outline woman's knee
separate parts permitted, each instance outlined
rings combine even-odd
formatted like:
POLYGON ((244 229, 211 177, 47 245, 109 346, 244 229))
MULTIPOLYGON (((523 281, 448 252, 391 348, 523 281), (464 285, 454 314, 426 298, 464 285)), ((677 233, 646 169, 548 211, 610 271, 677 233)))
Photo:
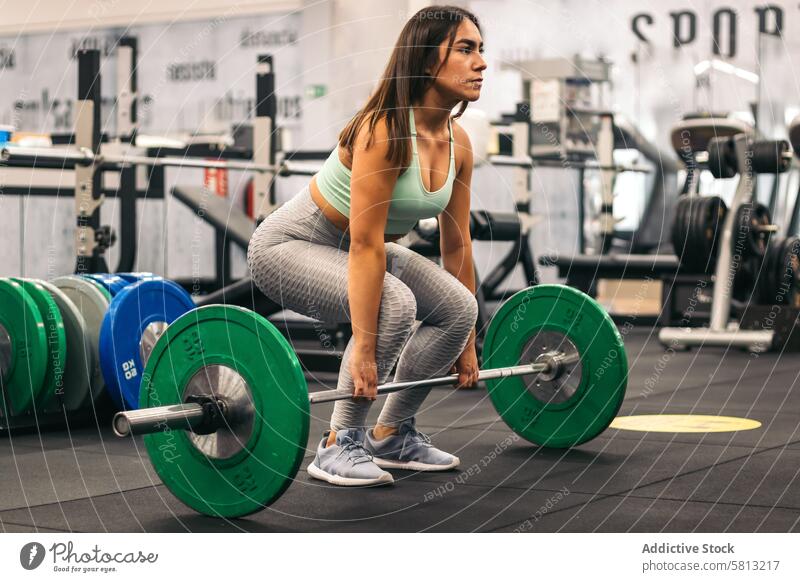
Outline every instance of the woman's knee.
POLYGON ((383 332, 388 331, 403 337, 398 339, 402 342, 413 327, 417 314, 417 303, 413 293, 405 284, 387 274, 381 298, 379 321, 383 332))
POLYGON ((448 299, 447 320, 446 326, 454 329, 461 330, 467 333, 475 326, 478 315, 478 306, 476 298, 465 286, 461 285, 459 289, 451 294, 448 299))

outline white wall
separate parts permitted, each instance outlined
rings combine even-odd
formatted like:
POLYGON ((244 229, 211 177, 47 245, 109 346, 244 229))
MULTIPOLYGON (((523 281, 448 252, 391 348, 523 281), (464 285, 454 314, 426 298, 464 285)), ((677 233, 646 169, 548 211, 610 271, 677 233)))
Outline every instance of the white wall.
POLYGON ((232 10, 242 15, 296 10, 300 5, 300 0, 238 0, 234 2, 217 0, 144 0, 140 3, 121 0, 42 0, 35 2, 26 2, 18 0, 7 0, 1 4, 0 36, 74 29, 84 29, 134 25, 158 22, 174 22, 213 19, 232 10))

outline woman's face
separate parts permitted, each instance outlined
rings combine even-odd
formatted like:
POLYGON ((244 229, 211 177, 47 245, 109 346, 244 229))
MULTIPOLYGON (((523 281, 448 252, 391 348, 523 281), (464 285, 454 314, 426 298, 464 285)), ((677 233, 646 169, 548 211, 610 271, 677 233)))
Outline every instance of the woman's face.
MULTIPOLYGON (((483 43, 481 35, 474 23, 468 19, 464 19, 457 29, 454 43, 449 58, 439 70, 433 87, 442 94, 456 102, 461 101, 468 101, 472 102, 478 100, 482 84, 483 72, 487 66, 482 56, 483 50, 483 43)), ((439 62, 443 62, 447 54, 448 39, 439 46, 439 62)))

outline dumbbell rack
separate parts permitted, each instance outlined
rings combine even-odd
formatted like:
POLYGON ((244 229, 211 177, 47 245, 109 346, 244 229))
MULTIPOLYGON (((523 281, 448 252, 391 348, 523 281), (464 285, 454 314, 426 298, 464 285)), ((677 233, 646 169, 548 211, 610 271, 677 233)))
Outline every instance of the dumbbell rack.
POLYGON ((738 135, 732 138, 740 178, 728 213, 725 218, 718 250, 718 258, 715 271, 710 323, 708 328, 688 328, 666 327, 659 331, 659 340, 664 346, 684 347, 705 345, 714 346, 736 346, 748 349, 753 352, 761 352, 769 350, 773 344, 775 330, 748 330, 740 329, 737 322, 730 322, 731 297, 736 271, 733 262, 734 240, 734 229, 739 208, 753 198, 753 173, 749 157, 749 147, 748 136, 738 135))

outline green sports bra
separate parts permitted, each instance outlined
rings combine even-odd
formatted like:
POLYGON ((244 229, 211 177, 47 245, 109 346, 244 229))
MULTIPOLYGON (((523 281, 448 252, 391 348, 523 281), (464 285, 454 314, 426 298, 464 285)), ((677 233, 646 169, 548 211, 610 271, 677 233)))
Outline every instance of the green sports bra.
MULTIPOLYGON (((455 161, 452 122, 448 120, 449 129, 450 159, 447 179, 441 188, 431 193, 424 186, 420 171, 413 107, 410 112, 410 127, 413 153, 410 165, 399 177, 393 190, 386 226, 385 235, 406 234, 414 227, 418 220, 437 216, 445 209, 450 199, 455 175, 455 161)), ((351 170, 344 165, 339 158, 337 145, 333 150, 316 176, 316 183, 325 200, 349 219, 351 188, 351 170)))

